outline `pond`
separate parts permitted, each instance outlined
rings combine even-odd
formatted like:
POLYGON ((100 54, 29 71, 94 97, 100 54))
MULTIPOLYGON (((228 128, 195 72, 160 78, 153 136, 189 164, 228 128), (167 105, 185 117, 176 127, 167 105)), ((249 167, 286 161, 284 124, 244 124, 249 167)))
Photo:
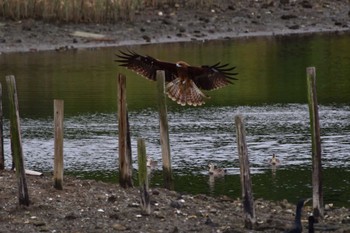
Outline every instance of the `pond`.
POLYGON ((4 89, 3 93, 6 167, 10 167, 9 121, 7 114, 7 97, 5 75, 14 74, 16 79, 20 110, 23 148, 27 168, 42 171, 53 171, 53 99, 61 99, 65 101, 64 137, 65 173, 87 178, 116 182, 118 175, 117 83, 116 78, 119 72, 127 74, 127 95, 134 164, 136 169, 136 142, 139 137, 145 138, 148 154, 159 163, 152 177, 152 186, 162 186, 161 157, 156 92, 156 84, 118 66, 114 59, 119 50, 131 49, 139 53, 174 62, 184 60, 193 65, 214 64, 219 61, 234 65, 239 75, 233 85, 208 93, 211 97, 204 106, 196 107, 183 107, 167 99, 170 143, 176 191, 188 193, 204 193, 212 195, 227 195, 235 198, 240 196, 239 165, 237 151, 234 117, 239 113, 244 117, 253 183, 254 196, 272 200, 287 199, 294 202, 300 198, 311 196, 311 145, 306 87, 306 67, 315 66, 317 75, 317 87, 320 115, 323 164, 323 179, 325 203, 333 203, 337 205, 350 206, 350 111, 350 35, 331 35, 245 38, 217 41, 199 41, 188 43, 176 43, 70 51, 60 53, 54 52, 0 54, 0 80, 4 89), (224 178, 212 179, 208 174, 208 162, 213 162, 227 169, 228 174, 224 178), (273 153, 281 160, 281 165, 274 170, 268 163, 273 153))

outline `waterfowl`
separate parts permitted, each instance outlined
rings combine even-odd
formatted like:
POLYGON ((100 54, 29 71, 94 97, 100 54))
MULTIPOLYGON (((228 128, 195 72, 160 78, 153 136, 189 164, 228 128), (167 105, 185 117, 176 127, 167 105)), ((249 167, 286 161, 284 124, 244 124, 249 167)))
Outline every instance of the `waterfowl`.
POLYGON ((148 169, 153 170, 157 167, 157 163, 159 163, 151 158, 152 157, 147 156, 147 160, 146 164, 148 169))
POLYGON ((202 105, 208 97, 200 90, 213 90, 224 87, 233 83, 232 81, 237 79, 234 76, 238 74, 232 71, 236 68, 230 66, 227 64, 220 64, 220 62, 213 65, 192 66, 182 60, 175 63, 162 61, 149 56, 143 56, 131 51, 126 52, 120 51, 120 55, 117 55, 119 59, 114 61, 121 63, 119 65, 129 69, 150 80, 156 81, 156 70, 164 70, 165 74, 166 87, 169 98, 181 105, 191 105, 195 106, 202 105))
POLYGON ((312 199, 305 199, 307 200, 301 199, 303 200, 298 201, 296 208, 295 218, 294 223, 292 228, 286 231, 286 233, 300 233, 302 232, 301 215, 302 209, 305 204, 312 199))
POLYGON ((209 163, 209 173, 210 175, 219 176, 224 176, 226 173, 227 172, 226 169, 220 168, 216 166, 218 165, 211 163, 209 163))
POLYGON ((269 162, 271 164, 269 165, 276 166, 280 165, 280 161, 277 157, 276 159, 276 155, 274 154, 273 153, 272 157, 269 162))

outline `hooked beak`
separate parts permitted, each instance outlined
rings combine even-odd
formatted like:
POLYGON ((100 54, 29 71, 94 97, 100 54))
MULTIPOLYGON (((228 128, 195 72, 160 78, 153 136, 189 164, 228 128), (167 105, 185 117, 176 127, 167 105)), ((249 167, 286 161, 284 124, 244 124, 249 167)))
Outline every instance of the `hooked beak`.
POLYGON ((304 201, 304 205, 309 202, 312 201, 312 198, 309 198, 304 201))

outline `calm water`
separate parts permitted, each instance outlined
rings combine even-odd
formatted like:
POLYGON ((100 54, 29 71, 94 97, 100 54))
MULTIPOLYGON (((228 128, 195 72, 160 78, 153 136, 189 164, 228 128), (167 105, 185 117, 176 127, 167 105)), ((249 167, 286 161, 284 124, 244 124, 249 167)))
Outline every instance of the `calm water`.
MULTIPOLYGON (((277 200, 285 198, 291 201, 311 196, 311 155, 306 86, 306 67, 315 66, 317 70, 317 86, 321 125, 324 173, 325 203, 350 206, 350 35, 324 36, 261 38, 206 42, 180 43, 128 47, 138 52, 171 61, 185 60, 191 64, 213 64, 219 61, 237 66, 239 80, 229 87, 208 93, 211 97, 205 106, 193 108, 179 106, 169 100, 168 107, 172 161, 176 189, 182 192, 216 194, 224 194, 234 197, 240 197, 239 171, 234 120, 234 115, 243 114, 246 123, 247 139, 255 197, 277 200), (207 165, 210 161, 228 169, 228 175, 223 179, 211 180, 207 173, 207 165), (266 163, 274 152, 283 163, 275 171, 266 163)), ((158 161, 159 166, 152 179, 152 186, 162 186, 158 117, 155 84, 117 66, 113 59, 120 48, 62 52, 7 54, 0 55, 0 80, 4 89, 5 133, 5 150, 8 168, 10 163, 9 123, 7 117, 7 97, 5 75, 12 74, 16 76, 21 118, 23 148, 27 168, 51 172, 53 164, 53 99, 65 99, 65 167, 67 172, 82 177, 116 181, 118 160, 116 85, 116 76, 120 71, 128 76, 127 95, 132 138, 133 157, 136 161, 136 141, 140 136, 146 140, 147 153, 158 161)))

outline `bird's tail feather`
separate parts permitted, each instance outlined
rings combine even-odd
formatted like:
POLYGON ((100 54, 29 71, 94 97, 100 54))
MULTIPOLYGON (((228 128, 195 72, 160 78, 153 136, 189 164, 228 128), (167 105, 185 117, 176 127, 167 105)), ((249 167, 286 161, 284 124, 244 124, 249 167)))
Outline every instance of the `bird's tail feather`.
POLYGON ((198 106, 204 104, 205 102, 204 100, 209 97, 204 94, 195 84, 193 81, 188 79, 184 80, 178 78, 167 84, 167 93, 169 97, 170 98, 183 106, 187 104, 188 105, 198 106))

